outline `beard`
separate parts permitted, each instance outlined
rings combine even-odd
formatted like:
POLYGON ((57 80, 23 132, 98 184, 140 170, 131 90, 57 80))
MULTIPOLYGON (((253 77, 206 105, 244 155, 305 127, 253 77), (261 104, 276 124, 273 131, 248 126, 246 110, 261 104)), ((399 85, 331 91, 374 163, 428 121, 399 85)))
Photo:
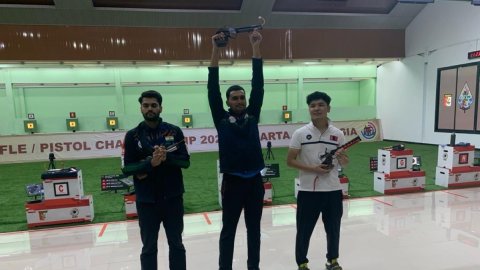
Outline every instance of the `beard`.
POLYGON ((148 112, 143 114, 144 120, 149 121, 158 121, 159 119, 159 114, 152 112, 148 112))
POLYGON ((235 106, 230 106, 230 111, 236 115, 240 115, 246 112, 246 106, 244 105, 239 105, 235 106))

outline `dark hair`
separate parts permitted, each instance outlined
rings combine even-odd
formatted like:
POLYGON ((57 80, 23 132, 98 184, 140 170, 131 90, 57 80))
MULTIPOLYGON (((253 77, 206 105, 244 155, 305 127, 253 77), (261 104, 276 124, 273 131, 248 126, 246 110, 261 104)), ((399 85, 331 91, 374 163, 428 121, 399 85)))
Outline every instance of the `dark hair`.
POLYGON ((238 91, 240 90, 244 92, 246 91, 240 86, 238 85, 233 85, 229 87, 226 92, 226 98, 228 99, 230 95, 231 92, 234 91, 238 91))
POLYGON ((154 90, 148 90, 143 92, 142 91, 141 95, 138 100, 140 104, 142 104, 143 98, 156 98, 159 105, 162 105, 162 97, 160 93, 154 90))
POLYGON ((315 100, 322 100, 326 102, 328 106, 329 104, 330 106, 331 98, 328 94, 327 94, 323 92, 316 91, 308 95, 306 99, 307 105, 310 105, 311 102, 315 100))

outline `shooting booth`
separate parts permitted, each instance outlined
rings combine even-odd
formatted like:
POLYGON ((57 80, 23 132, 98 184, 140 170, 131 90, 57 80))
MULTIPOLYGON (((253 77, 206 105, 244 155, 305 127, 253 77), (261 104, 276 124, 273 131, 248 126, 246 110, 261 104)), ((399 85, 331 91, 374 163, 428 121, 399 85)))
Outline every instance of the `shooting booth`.
POLYGON ((468 143, 460 143, 462 144, 446 145, 439 145, 438 151, 436 173, 435 180, 435 184, 441 186, 449 188, 452 187, 461 187, 480 186, 480 166, 474 166, 475 154, 475 146, 468 143))
POLYGON ((40 226, 69 223, 77 223, 81 222, 92 221, 94 217, 93 198, 91 195, 84 195, 83 185, 82 170, 73 167, 62 169, 49 169, 41 175, 42 185, 27 185, 27 195, 32 194, 36 198, 25 203, 27 222, 29 228, 40 226), (37 199, 38 195, 42 198, 37 199))
MULTIPOLYGON (((378 150, 377 165, 377 170, 374 174, 374 190, 381 193, 386 194, 406 193, 408 192, 423 191, 425 187, 425 172, 420 170, 413 170, 413 150, 405 148, 405 145, 395 145, 397 146, 388 147, 378 150)), ((415 168, 420 169, 417 165, 415 168)))

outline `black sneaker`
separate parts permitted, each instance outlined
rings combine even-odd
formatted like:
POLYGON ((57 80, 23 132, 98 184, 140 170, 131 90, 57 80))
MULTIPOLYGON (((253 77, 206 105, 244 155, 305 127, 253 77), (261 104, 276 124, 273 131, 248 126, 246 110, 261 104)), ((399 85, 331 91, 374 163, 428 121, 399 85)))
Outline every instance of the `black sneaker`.
POLYGON ((332 262, 327 262, 325 266, 326 266, 326 270, 341 270, 343 269, 339 264, 336 259, 334 260, 330 261, 332 262))
POLYGON ((304 264, 300 264, 298 267, 298 270, 310 270, 308 267, 308 263, 302 263, 304 264))

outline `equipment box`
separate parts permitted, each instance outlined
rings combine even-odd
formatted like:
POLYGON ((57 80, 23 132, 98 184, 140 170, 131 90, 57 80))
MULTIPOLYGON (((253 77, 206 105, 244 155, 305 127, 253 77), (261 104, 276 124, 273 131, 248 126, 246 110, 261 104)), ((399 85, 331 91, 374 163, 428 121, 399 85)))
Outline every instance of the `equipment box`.
POLYGON ((453 169, 437 167, 436 170, 435 184, 441 186, 449 188, 450 187, 459 187, 476 186, 480 186, 480 166, 466 166, 462 167, 454 167, 453 169))
POLYGON ((403 171, 407 171, 412 168, 413 158, 413 150, 409 149, 401 150, 387 150, 379 149, 377 158, 378 162, 378 167, 377 171, 382 173, 389 174, 395 172, 403 171))
POLYGON ((88 195, 79 199, 71 198, 28 202, 25 204, 27 220, 27 224, 29 228, 40 226, 49 225, 69 223, 74 223, 92 221, 94 217, 93 200, 92 196, 88 195))
POLYGON ((129 218, 134 218, 138 216, 136 206, 136 194, 134 193, 126 193, 128 194, 124 194, 124 198, 126 217, 129 218))
POLYGON ((437 166, 450 169, 457 167, 473 166, 475 146, 471 145, 465 146, 445 146, 439 145, 437 162, 437 166))
POLYGON ((381 193, 386 194, 394 194, 412 192, 419 191, 423 191, 425 186, 425 171, 402 171, 400 172, 393 172, 388 174, 377 172, 374 173, 374 190, 381 193))
POLYGON ((74 198, 81 198, 84 194, 83 186, 82 171, 74 168, 69 168, 67 169, 59 169, 49 170, 42 174, 41 177, 43 179, 44 197, 45 200, 59 199, 74 198))

